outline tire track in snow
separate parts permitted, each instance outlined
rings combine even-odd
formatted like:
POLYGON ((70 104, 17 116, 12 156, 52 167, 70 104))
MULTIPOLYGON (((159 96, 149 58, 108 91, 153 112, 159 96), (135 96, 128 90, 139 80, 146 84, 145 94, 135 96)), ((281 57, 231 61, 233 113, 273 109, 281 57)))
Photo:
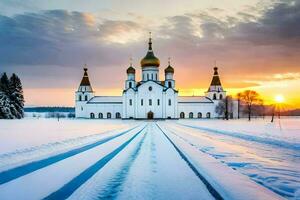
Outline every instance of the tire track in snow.
POLYGON ((127 133, 138 127, 138 126, 132 128, 122 132, 116 135, 105 138, 90 144, 62 153, 43 159, 25 164, 11 169, 0 172, 0 185, 1 185, 18 178, 33 172, 40 169, 48 166, 65 159, 83 152, 103 144, 127 133))
MULTIPOLYGON (((281 176, 287 175, 281 172, 286 170, 282 169, 270 168, 263 164, 251 161, 246 163, 242 163, 237 161, 228 161, 218 158, 218 153, 211 153, 204 149, 214 148, 212 147, 201 148, 196 144, 195 144, 189 140, 179 135, 173 129, 168 131, 188 144, 200 151, 215 158, 216 159, 220 159, 220 162, 225 163, 226 165, 234 170, 237 170, 243 174, 247 176, 252 180, 266 188, 272 191, 285 198, 291 198, 296 197, 293 195, 297 195, 295 187, 294 188, 291 186, 293 182, 288 176, 287 180, 281 180, 282 184, 278 183, 272 185, 268 180, 280 179, 281 176), (237 167, 245 164, 245 166, 250 165, 254 166, 256 165, 260 167, 254 167, 259 171, 255 173, 250 171, 251 172, 245 171, 241 171, 235 167, 235 163, 237 167), (275 170, 281 171, 280 173, 274 172, 275 170), (274 171, 268 171, 273 169, 274 171)), ((294 173, 289 177, 299 177, 295 171, 289 170, 288 169, 288 173, 294 173)), ((258 142, 258 144, 263 145, 267 144, 258 142)), ((183 127, 186 125, 177 124, 183 127)), ((234 137, 232 138, 241 139, 238 137, 234 137)), ((199 131, 201 131, 197 128, 193 128, 199 131)), ((192 135, 188 134, 192 137, 197 137, 192 135)), ((244 142, 249 142, 249 140, 245 140, 244 142)), ((179 130, 183 133, 183 130, 179 130)), ((269 146, 273 148, 275 146, 269 146)), ((242 169, 245 167, 239 167, 242 169)), ((222 134, 226 136, 226 134, 222 134)), ((180 128, 180 126, 177 127, 180 128)), ((192 127, 187 127, 190 128, 192 127)))
POLYGON ((178 153, 180 156, 187 164, 190 168, 195 174, 203 183, 206 187, 207 189, 213 197, 217 200, 223 200, 223 198, 217 190, 204 178, 196 168, 189 160, 184 154, 173 142, 161 128, 157 123, 155 123, 156 125, 163 134, 172 145, 178 153))
POLYGON ((125 181, 128 175, 128 173, 130 170, 136 159, 139 155, 143 144, 144 144, 145 138, 148 134, 148 130, 143 136, 141 140, 137 145, 134 150, 129 157, 129 158, 126 163, 124 163, 122 168, 110 181, 107 185, 108 186, 104 189, 105 190, 100 192, 97 198, 100 199, 115 199, 118 195, 121 189, 121 188, 125 181))
POLYGON ((85 170, 77 176, 63 186, 63 187, 44 198, 44 200, 49 200, 66 199, 69 197, 82 185, 102 168, 112 159, 126 147, 134 139, 144 130, 146 126, 143 129, 139 131, 133 136, 128 140, 114 150, 110 153, 85 170))
POLYGON ((177 122, 175 123, 181 126, 196 129, 211 133, 220 135, 224 135, 240 139, 248 141, 260 143, 270 145, 279 147, 298 151, 299 149, 300 151, 300 144, 298 143, 294 143, 278 140, 270 138, 266 138, 250 135, 245 134, 237 132, 226 131, 208 128, 204 127, 189 125, 177 122))

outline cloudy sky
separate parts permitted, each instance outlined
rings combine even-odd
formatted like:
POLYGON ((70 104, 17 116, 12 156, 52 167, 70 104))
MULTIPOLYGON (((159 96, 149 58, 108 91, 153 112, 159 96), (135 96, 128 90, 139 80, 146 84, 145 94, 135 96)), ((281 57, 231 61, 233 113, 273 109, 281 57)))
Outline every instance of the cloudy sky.
POLYGON ((285 95, 287 105, 300 107, 300 1, 284 0, 188 0, 148 0, 54 0, 50 1, 42 0, 0 0, 0 72, 17 73, 23 81, 27 105, 65 105, 72 106, 74 102, 74 92, 77 88, 83 73, 82 68, 85 63, 88 65, 90 78, 97 95, 120 95, 123 87, 130 56, 131 56, 139 78, 140 72, 140 60, 146 53, 147 48, 148 32, 152 31, 154 52, 161 61, 161 79, 169 57, 174 68, 177 87, 181 95, 202 95, 209 85, 213 71, 214 61, 216 60, 224 87, 232 94, 245 89, 254 89, 261 93, 267 102, 272 102, 276 94, 285 95))

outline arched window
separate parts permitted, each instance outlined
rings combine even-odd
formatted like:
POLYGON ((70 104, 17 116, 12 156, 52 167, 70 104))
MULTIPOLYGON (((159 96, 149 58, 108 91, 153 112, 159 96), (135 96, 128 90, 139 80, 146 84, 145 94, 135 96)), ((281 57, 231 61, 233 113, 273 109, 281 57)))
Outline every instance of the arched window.
POLYGON ((149 99, 149 104, 151 107, 152 103, 152 99, 149 99))
POLYGON ((108 112, 107 114, 107 118, 110 119, 111 117, 111 113, 108 112))
POLYGON ((189 118, 193 118, 193 113, 191 111, 189 114, 189 118))
POLYGON ((171 106, 171 99, 168 100, 168 105, 171 106))
POLYGON ((168 87, 171 88, 172 86, 172 84, 169 80, 168 85, 168 87))
POLYGON ((209 111, 206 115, 206 118, 211 118, 211 113, 209 111))
POLYGON ((95 117, 94 113, 90 113, 90 118, 92 119, 96 118, 95 117))
POLYGON ((79 101, 82 101, 82 97, 83 96, 79 95, 79 101))
POLYGON ((132 82, 129 82, 129 88, 132 88, 132 82))
POLYGON ((198 116, 196 117, 201 118, 202 118, 202 113, 200 112, 198 112, 198 116))
POLYGON ((99 119, 103 119, 103 114, 101 113, 99 113, 98 116, 99 119))
POLYGON ((160 99, 157 99, 157 104, 159 107, 160 103, 160 99))
POLYGON ((216 94, 214 92, 213 96, 213 100, 216 100, 216 94))
POLYGON ((129 105, 132 106, 132 99, 129 100, 129 105))
POLYGON ((89 96, 85 95, 85 101, 88 101, 88 97, 89 96))
POLYGON ((153 74, 151 74, 151 80, 153 80, 153 74))
POLYGON ((180 118, 183 118, 181 119, 185 118, 185 116, 184 112, 181 112, 180 114, 180 118))
POLYGON ((223 95, 221 94, 220 93, 219 99, 222 100, 223 99, 223 95))
POLYGON ((118 119, 121 118, 121 115, 118 111, 116 114, 116 118, 118 119))
POLYGON ((143 99, 141 99, 141 106, 143 106, 143 99))
POLYGON ((147 74, 147 80, 149 80, 149 74, 147 74))
POLYGON ((154 80, 158 80, 157 75, 156 73, 155 76, 156 79, 154 80))

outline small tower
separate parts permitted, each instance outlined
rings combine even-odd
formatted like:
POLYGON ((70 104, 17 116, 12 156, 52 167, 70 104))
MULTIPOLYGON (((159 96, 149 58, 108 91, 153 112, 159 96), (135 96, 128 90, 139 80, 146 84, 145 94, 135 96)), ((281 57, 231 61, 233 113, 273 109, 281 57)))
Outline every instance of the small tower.
POLYGON ((206 96, 213 100, 221 100, 226 97, 226 91, 224 91, 222 86, 218 72, 218 69, 216 65, 215 64, 214 70, 214 74, 209 88, 208 89, 207 93, 206 91, 206 96))
POLYGON ((168 58, 168 66, 165 70, 165 87, 172 88, 176 87, 175 86, 175 80, 173 78, 174 73, 174 69, 171 65, 170 62, 170 58, 168 58))
POLYGON ((127 79, 125 85, 125 89, 134 88, 136 87, 135 74, 136 71, 135 70, 132 65, 132 58, 130 58, 130 65, 127 70, 127 79))
POLYGON ((76 93, 77 93, 77 101, 88 101, 94 96, 93 94, 93 90, 90 83, 87 71, 88 71, 87 67, 85 64, 84 70, 84 74, 78 89, 76 93))
POLYGON ((84 74, 80 84, 77 91, 75 93, 75 113, 76 117, 86 117, 86 112, 85 105, 90 99, 94 97, 94 92, 91 86, 88 75, 87 70, 88 72, 87 65, 84 65, 84 74))

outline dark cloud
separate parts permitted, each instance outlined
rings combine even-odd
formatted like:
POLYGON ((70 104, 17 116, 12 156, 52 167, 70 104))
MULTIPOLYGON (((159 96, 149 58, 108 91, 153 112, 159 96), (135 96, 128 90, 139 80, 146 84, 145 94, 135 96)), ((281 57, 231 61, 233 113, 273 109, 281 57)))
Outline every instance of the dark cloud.
POLYGON ((96 64, 114 62, 104 55, 112 48, 106 46, 103 40, 108 36, 115 34, 121 31, 139 28, 134 22, 122 21, 105 20, 97 24, 96 20, 93 15, 85 13, 75 12, 70 12, 63 10, 53 10, 37 13, 28 13, 11 17, 0 16, 0 53, 3 57, 1 59, 0 64, 19 65, 72 65, 84 62, 83 60, 92 59, 92 63, 98 62, 96 64))
POLYGON ((46 85, 63 87, 64 82, 67 86, 75 85, 78 80, 53 83, 54 78, 62 80, 76 75, 80 80, 81 72, 78 68, 85 63, 89 64, 97 75, 97 83, 102 87, 111 85, 121 87, 124 76, 112 83, 111 78, 106 74, 121 73, 125 70, 129 56, 133 55, 136 64, 144 56, 146 47, 146 38, 142 41, 133 38, 126 43, 119 43, 112 40, 127 35, 130 39, 130 32, 139 32, 146 36, 148 30, 154 30, 154 49, 156 54, 161 60, 162 68, 166 65, 168 56, 172 56, 172 62, 179 75, 177 81, 181 87, 199 87, 200 80, 209 83, 211 70, 214 60, 218 60, 224 80, 247 78, 247 74, 260 73, 276 73, 299 72, 300 42, 300 1, 289 2, 275 3, 265 9, 259 8, 260 15, 256 15, 250 12, 243 11, 234 16, 224 16, 224 10, 214 8, 207 12, 191 13, 180 16, 174 16, 163 19, 160 26, 156 28, 150 23, 144 24, 138 20, 134 21, 103 19, 97 19, 93 14, 78 12, 71 12, 63 10, 52 10, 35 13, 26 13, 9 17, 0 15, 0 65, 4 70, 11 71, 18 70, 31 81, 30 87, 37 85, 38 79, 32 80, 33 69, 39 76, 43 76, 46 85), (186 82, 187 78, 193 82, 186 82))

